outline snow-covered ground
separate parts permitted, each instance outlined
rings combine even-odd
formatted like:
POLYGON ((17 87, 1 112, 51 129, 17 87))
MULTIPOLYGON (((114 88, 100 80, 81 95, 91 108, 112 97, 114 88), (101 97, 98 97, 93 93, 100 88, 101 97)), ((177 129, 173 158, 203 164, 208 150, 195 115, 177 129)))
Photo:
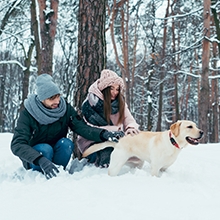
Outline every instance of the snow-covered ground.
POLYGON ((107 169, 100 169, 93 166, 85 166, 83 170, 72 175, 67 172, 60 170, 58 177, 48 180, 39 172, 27 171, 23 169, 20 160, 13 155, 10 150, 10 142, 13 134, 5 133, 0 133, 0 220, 22 220, 26 219, 37 220, 104 220, 128 220, 132 219, 139 220, 145 219, 152 220, 220 220, 220 144, 201 144, 197 146, 189 146, 181 152, 175 163, 159 178, 151 176, 149 172, 149 166, 147 162, 142 170, 130 170, 125 166, 119 176, 110 178, 107 174, 107 169))

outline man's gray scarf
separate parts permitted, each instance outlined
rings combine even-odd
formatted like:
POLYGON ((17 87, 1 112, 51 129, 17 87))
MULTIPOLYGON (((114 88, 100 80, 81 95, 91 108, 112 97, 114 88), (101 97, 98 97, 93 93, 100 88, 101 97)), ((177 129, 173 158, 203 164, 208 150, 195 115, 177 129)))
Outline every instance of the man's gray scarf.
POLYGON ((58 108, 52 109, 46 108, 38 98, 37 95, 31 94, 33 95, 28 96, 28 98, 24 100, 24 105, 27 110, 40 124, 45 125, 50 124, 60 119, 65 114, 67 106, 66 107, 66 103, 63 97, 60 97, 60 101, 59 106, 58 108))
MULTIPOLYGON (((108 125, 108 123, 104 115, 104 104, 103 100, 99 99, 98 98, 98 102, 93 106, 91 106, 88 100, 85 101, 82 106, 82 112, 84 116, 88 122, 94 125, 100 126, 104 126, 108 125)), ((111 114, 116 114, 119 110, 119 106, 118 101, 116 98, 111 104, 111 114)), ((113 124, 110 120, 110 125, 114 125, 113 124)))

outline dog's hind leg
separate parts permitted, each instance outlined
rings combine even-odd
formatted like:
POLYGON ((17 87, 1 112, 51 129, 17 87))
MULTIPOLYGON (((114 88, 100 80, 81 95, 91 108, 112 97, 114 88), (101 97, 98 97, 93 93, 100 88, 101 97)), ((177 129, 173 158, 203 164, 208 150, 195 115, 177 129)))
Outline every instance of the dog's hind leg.
POLYGON ((140 161, 137 167, 138 169, 142 169, 144 165, 144 161, 140 161))
POLYGON ((134 160, 134 161, 130 159, 126 162, 126 165, 130 167, 131 168, 135 168, 142 169, 144 164, 144 161, 142 161, 138 159, 134 160))
POLYGON ((124 164, 125 164, 129 157, 127 156, 126 155, 124 151, 116 149, 115 148, 111 155, 110 164, 108 170, 108 174, 111 176, 117 176, 121 169, 124 164))

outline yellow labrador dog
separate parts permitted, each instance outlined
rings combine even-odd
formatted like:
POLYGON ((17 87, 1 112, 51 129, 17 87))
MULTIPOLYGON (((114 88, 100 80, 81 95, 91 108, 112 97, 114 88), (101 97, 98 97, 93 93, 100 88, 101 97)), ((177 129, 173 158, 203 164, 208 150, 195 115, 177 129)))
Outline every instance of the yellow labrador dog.
POLYGON ((141 168, 145 161, 149 162, 151 166, 151 175, 159 177, 160 171, 164 171, 176 161, 177 157, 181 150, 189 144, 194 145, 198 144, 203 135, 203 131, 197 128, 194 122, 185 120, 181 120, 171 125, 169 130, 161 132, 154 132, 142 131, 138 134, 133 136, 129 135, 125 136, 120 139, 118 143, 108 141, 101 143, 93 145, 89 148, 83 153, 83 157, 86 157, 91 154, 104 148, 112 146, 114 149, 111 155, 110 164, 108 170, 108 174, 111 176, 116 176, 120 171, 122 167, 126 163, 130 165, 133 164, 141 168))

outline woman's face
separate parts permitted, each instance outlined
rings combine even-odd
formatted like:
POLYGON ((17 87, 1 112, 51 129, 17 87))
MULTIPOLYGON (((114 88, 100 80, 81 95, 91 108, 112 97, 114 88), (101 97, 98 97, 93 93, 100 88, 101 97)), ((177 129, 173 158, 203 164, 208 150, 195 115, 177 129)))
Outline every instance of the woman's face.
POLYGON ((120 88, 119 84, 114 84, 110 87, 111 99, 111 100, 115 100, 119 93, 120 89, 120 88))

